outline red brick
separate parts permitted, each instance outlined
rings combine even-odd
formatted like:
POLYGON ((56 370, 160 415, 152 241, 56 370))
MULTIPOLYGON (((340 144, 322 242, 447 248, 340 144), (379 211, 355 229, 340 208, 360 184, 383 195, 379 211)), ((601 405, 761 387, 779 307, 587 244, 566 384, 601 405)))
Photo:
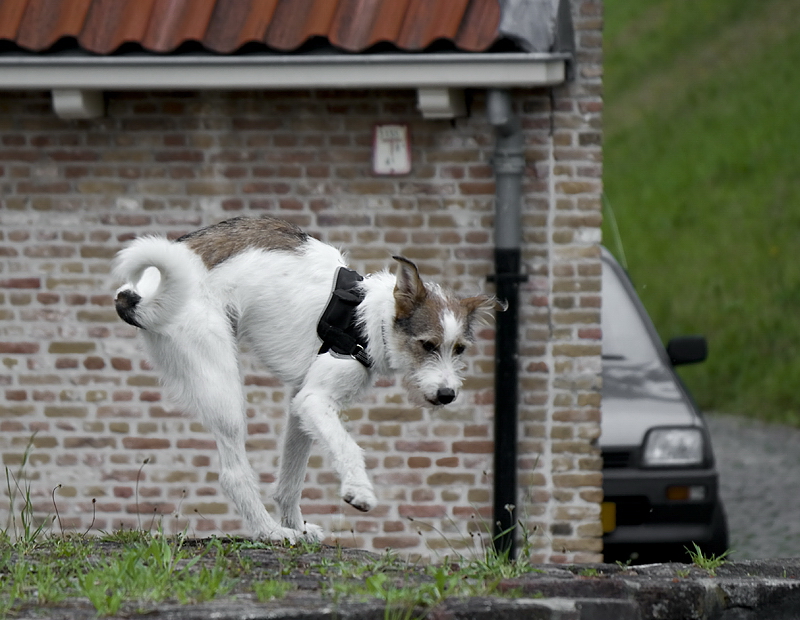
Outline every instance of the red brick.
POLYGON ((481 454, 486 454, 494 452, 494 441, 459 441, 453 443, 453 452, 459 452, 481 454))
MULTIPOLYGON (((174 513, 176 508, 174 504, 166 502, 136 502, 138 503, 125 505, 125 511, 130 514, 169 514, 174 513)), ((121 508, 117 507, 112 512, 118 512, 121 508)))
POLYGON ((397 441, 395 444, 395 449, 401 452, 443 452, 447 449, 445 443, 440 441, 397 441))
POLYGON ((34 354, 39 352, 40 347, 39 343, 31 342, 0 342, 0 354, 34 354))
POLYGON ((403 517, 408 518, 441 518, 446 516, 447 512, 446 508, 441 505, 400 505, 398 508, 398 514, 403 517))
POLYGON ((461 182, 458 186, 461 194, 470 195, 493 195, 495 191, 495 182, 461 182))
POLYGON ((372 541, 372 545, 374 549, 397 549, 412 548, 420 545, 422 539, 418 536, 416 537, 406 536, 375 536, 372 541))
POLYGON ((578 331, 578 336, 583 339, 602 340, 602 330, 599 328, 580 328, 578 331))
POLYGON ((464 427, 464 437, 485 437, 489 435, 489 429, 488 425, 468 425, 464 427))
POLYGON ((426 480, 427 484, 434 486, 461 484, 471 485, 475 483, 475 473, 460 473, 438 472, 429 476, 426 480))
POLYGON ((23 289, 37 289, 41 288, 41 278, 29 277, 27 278, 12 278, 0 280, 0 288, 23 289))
POLYGON ((176 441, 176 447, 183 449, 216 450, 216 442, 212 439, 180 439, 176 441))
POLYGON ((132 370, 132 363, 130 359, 124 358, 115 357, 111 359, 111 365, 115 370, 124 371, 128 371, 132 370))
POLYGON ((83 448, 116 448, 116 441, 114 438, 92 437, 68 437, 63 440, 63 446, 68 449, 83 448))
POLYGON ((410 457, 408 460, 408 466, 411 468, 426 468, 431 466, 431 459, 427 457, 410 457))
POLYGON ((122 439, 123 448, 135 450, 146 450, 165 449, 170 448, 170 441, 167 439, 134 437, 126 437, 122 439))
POLYGON ((244 385, 248 387, 252 385, 262 387, 277 387, 281 385, 280 381, 274 377, 257 375, 246 375, 244 379, 244 385))
POLYGON ((83 363, 84 367, 88 370, 99 370, 105 368, 105 362, 102 357, 92 356, 86 358, 83 363))
POLYGON ((436 500, 436 494, 433 489, 424 488, 412 490, 411 499, 414 502, 430 502, 436 500))

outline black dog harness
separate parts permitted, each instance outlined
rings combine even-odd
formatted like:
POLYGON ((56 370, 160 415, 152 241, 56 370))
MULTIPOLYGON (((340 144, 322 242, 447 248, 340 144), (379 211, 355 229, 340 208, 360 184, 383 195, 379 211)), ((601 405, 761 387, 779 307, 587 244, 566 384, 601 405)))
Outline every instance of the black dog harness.
POLYGON ((362 276, 355 271, 339 266, 329 301, 318 323, 317 332, 323 343, 319 351, 319 355, 330 351, 335 354, 349 356, 358 361, 367 368, 372 367, 372 360, 366 351, 368 339, 357 327, 355 319, 356 309, 363 299, 363 293, 357 288, 357 284, 363 280, 362 276))

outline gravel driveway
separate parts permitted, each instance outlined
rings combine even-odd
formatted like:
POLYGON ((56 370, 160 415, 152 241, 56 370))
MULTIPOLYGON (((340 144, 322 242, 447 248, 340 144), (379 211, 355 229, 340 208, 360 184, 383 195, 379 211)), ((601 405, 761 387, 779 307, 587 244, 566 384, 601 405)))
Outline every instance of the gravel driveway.
POLYGON ((730 533, 731 557, 736 560, 790 557, 800 557, 800 429, 764 423, 735 415, 706 414, 721 480, 721 495, 727 511, 730 533))

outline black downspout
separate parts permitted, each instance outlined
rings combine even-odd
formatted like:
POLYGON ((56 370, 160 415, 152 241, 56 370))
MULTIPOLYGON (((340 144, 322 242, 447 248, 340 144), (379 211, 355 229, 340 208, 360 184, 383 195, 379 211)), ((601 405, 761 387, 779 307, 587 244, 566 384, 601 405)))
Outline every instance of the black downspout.
POLYGON ((521 220, 522 178, 525 166, 521 126, 511 107, 511 98, 508 91, 493 89, 487 92, 487 112, 489 121, 496 129, 496 148, 492 159, 496 183, 495 249, 495 273, 488 278, 496 284, 496 294, 499 300, 507 302, 507 310, 496 315, 495 382, 493 540, 495 550, 511 559, 515 557, 517 489, 518 327, 519 303, 519 283, 528 278, 520 274, 521 258, 521 220))

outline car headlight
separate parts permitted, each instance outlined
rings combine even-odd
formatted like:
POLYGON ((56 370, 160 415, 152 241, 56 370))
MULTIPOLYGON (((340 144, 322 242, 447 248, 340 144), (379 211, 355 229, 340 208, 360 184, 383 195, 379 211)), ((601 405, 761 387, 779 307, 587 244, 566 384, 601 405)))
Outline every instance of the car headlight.
POLYGON ((702 431, 698 428, 657 428, 650 431, 645 440, 642 461, 642 465, 648 467, 671 466, 696 466, 702 464, 704 451, 702 431))

